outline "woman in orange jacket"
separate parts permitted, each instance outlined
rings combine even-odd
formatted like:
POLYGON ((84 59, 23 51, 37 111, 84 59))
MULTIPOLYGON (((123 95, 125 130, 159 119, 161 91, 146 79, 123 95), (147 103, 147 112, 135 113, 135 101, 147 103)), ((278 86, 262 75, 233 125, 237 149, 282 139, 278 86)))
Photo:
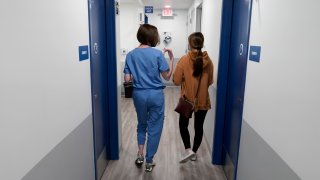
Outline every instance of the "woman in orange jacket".
POLYGON ((194 142, 191 150, 190 135, 188 129, 189 122, 189 118, 180 115, 179 120, 179 126, 181 137, 183 141, 185 148, 185 152, 183 156, 180 161, 180 163, 185 163, 190 159, 194 161, 197 159, 196 153, 201 143, 203 136, 203 126, 206 114, 209 109, 211 109, 210 99, 208 91, 209 86, 213 84, 213 64, 206 51, 202 52, 204 41, 204 35, 200 32, 195 32, 189 36, 188 40, 189 46, 189 52, 180 59, 176 66, 173 76, 173 81, 175 85, 181 85, 181 91, 180 96, 185 98, 194 103, 194 125, 195 133, 194 142))

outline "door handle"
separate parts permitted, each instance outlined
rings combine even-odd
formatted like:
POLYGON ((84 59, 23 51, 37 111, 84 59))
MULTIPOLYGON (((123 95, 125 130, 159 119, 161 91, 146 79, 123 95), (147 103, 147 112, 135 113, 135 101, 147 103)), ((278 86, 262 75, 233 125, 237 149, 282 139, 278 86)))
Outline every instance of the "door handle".
POLYGON ((95 54, 98 54, 98 43, 94 43, 93 49, 95 54))
POLYGON ((243 53, 243 46, 245 46, 241 43, 239 49, 239 51, 240 57, 243 53))

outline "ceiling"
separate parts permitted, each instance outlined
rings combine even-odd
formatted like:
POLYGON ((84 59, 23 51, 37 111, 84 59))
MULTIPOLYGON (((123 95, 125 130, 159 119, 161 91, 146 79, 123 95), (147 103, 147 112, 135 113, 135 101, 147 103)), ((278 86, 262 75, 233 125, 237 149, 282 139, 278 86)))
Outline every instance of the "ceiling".
POLYGON ((139 3, 144 6, 153 6, 155 10, 156 9, 160 9, 164 8, 165 5, 170 5, 172 9, 189 9, 189 8, 192 4, 195 1, 193 0, 120 0, 120 3, 139 3))

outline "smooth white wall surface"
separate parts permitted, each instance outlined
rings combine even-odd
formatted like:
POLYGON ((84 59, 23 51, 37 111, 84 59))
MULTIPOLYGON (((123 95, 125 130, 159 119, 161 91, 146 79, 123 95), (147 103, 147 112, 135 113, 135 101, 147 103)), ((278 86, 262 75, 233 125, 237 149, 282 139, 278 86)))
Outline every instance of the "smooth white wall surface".
POLYGON ((32 0, 19 2, 3 0, 0 7, 0 49, 1 53, 0 78, 0 140, 1 144, 0 153, 0 179, 11 180, 18 180, 23 176, 66 136, 91 114, 90 77, 90 64, 88 60, 79 62, 78 45, 89 45, 88 18, 88 5, 86 0, 74 0, 38 1, 32 0))
POLYGON ((260 45, 262 48, 260 63, 248 61, 247 77, 243 116, 246 121, 280 156, 303 180, 312 180, 318 178, 318 173, 320 157, 320 145, 319 141, 320 135, 320 121, 319 106, 320 98, 319 94, 320 90, 320 85, 318 78, 320 75, 319 69, 320 63, 319 46, 320 38, 319 34, 320 30, 319 11, 320 1, 313 0, 305 1, 278 1, 274 0, 264 1, 253 1, 253 6, 251 30, 250 45, 260 45))
MULTIPOLYGON (((136 3, 120 3, 120 13, 119 17, 120 21, 120 28, 118 32, 120 33, 120 40, 119 47, 120 47, 119 51, 123 49, 127 50, 127 52, 128 52, 132 50, 137 47, 138 47, 139 43, 136 37, 136 34, 140 25, 140 21, 139 14, 142 10, 143 7, 138 2, 136 3)), ((125 61, 126 54, 121 54, 120 52, 120 56, 118 59, 123 62, 125 61)), ((124 70, 122 69, 121 73, 124 70)))
POLYGON ((124 93, 124 88, 122 84, 123 84, 124 80, 124 76, 123 72, 126 55, 128 52, 139 46, 139 43, 136 37, 136 34, 140 25, 140 20, 139 13, 141 13, 143 8, 137 0, 136 3, 124 3, 120 2, 119 11, 118 22, 119 28, 119 29, 115 32, 119 34, 119 38, 117 40, 117 55, 118 74, 119 76, 118 81, 120 88, 120 93, 118 94, 124 93), (126 51, 126 53, 122 53, 122 49, 126 51))
POLYGON ((174 56, 175 58, 179 58, 185 54, 187 49, 187 23, 186 25, 187 19, 187 10, 183 10, 173 9, 173 14, 174 14, 173 18, 164 18, 161 16, 162 12, 162 10, 154 10, 154 14, 147 14, 148 18, 149 18, 148 23, 153 25, 157 27, 160 37, 160 45, 155 48, 157 48, 161 50, 165 47, 166 47, 173 50, 174 56), (163 42, 163 32, 170 32, 171 34, 172 39, 171 43, 166 46, 163 42))
POLYGON ((216 90, 217 86, 217 82, 218 66, 219 62, 220 40, 221 18, 222 0, 203 0, 202 13, 202 25, 201 29, 204 36, 205 37, 204 48, 208 53, 214 65, 214 82, 213 86, 216 90))
POLYGON ((211 149, 213 145, 213 137, 215 117, 216 102, 216 98, 217 76, 219 59, 220 41, 221 15, 222 0, 196 0, 193 4, 188 11, 188 17, 192 18, 192 20, 189 19, 188 24, 188 30, 189 34, 193 33, 196 29, 196 17, 192 15, 197 13, 191 13, 196 12, 196 8, 202 3, 202 21, 201 25, 202 25, 201 29, 203 34, 205 38, 204 44, 204 48, 203 50, 208 52, 209 56, 213 62, 214 66, 214 85, 209 87, 209 91, 212 108, 207 114, 206 119, 204 124, 204 128, 205 136, 211 149))

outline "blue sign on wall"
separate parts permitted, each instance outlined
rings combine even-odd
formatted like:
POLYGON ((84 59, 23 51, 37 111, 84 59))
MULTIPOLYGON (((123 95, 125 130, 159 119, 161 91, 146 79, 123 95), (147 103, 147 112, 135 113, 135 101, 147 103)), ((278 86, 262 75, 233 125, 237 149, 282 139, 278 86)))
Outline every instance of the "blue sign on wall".
POLYGON ((145 6, 145 13, 153 13, 153 6, 145 6))
POLYGON ((90 58, 89 57, 88 45, 84 46, 79 46, 79 61, 82 61, 90 58))
POLYGON ((261 46, 250 46, 250 49, 249 60, 257 62, 260 62, 260 56, 261 50, 261 46))

